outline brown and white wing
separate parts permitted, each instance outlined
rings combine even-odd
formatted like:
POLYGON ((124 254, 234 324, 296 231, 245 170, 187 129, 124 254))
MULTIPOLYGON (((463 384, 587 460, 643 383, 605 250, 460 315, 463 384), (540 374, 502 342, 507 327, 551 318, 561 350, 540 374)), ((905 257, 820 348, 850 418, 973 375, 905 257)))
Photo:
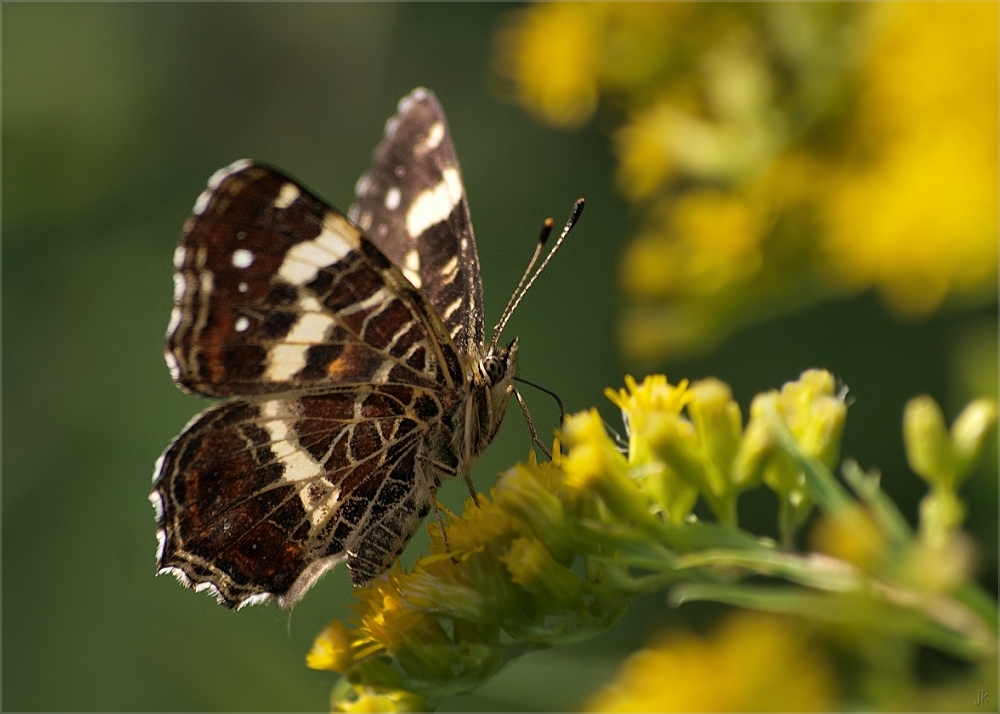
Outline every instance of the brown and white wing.
POLYGON ((237 607, 271 597, 292 605, 325 570, 346 559, 356 583, 385 570, 415 531, 433 498, 437 476, 425 472, 428 463, 450 470, 447 454, 426 457, 427 444, 440 443, 445 410, 452 408, 466 388, 463 362, 437 313, 391 262, 346 218, 290 178, 269 167, 240 161, 214 175, 186 225, 175 258, 175 297, 165 354, 176 384, 201 395, 238 397, 196 417, 158 460, 150 499, 157 511, 159 571, 175 573, 187 586, 212 590, 226 606, 237 607))
POLYGON ((443 110, 436 97, 429 89, 417 88, 399 102, 397 114, 387 121, 384 138, 375 150, 371 169, 359 179, 356 189, 356 202, 348 214, 385 254, 427 298, 446 326, 461 354, 481 355, 484 339, 482 282, 479 263, 467 200, 455 149, 443 110))
POLYGON ((384 571, 395 561, 431 507, 439 476, 427 469, 433 461, 439 469, 447 455, 427 455, 428 434, 441 427, 442 405, 433 394, 416 386, 392 384, 340 389, 328 394, 289 399, 236 400, 211 408, 194 419, 159 460, 151 499, 156 509, 159 541, 158 570, 175 574, 187 586, 211 591, 225 606, 237 608, 274 597, 284 606, 292 606, 325 571, 346 560, 355 584, 361 584, 384 571))
POLYGON ((239 396, 325 389, 332 383, 358 384, 394 381, 434 388, 454 388, 465 379, 459 356, 437 312, 373 243, 343 215, 287 176, 267 166, 240 161, 214 174, 186 223, 175 256, 175 292, 165 355, 173 380, 184 390, 208 396, 239 396))

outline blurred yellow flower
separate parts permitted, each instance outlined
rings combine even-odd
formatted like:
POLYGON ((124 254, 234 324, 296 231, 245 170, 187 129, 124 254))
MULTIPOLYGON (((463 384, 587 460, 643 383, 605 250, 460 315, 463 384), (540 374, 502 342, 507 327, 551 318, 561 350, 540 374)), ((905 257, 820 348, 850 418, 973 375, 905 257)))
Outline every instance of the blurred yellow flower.
POLYGON ((875 288, 898 314, 927 315, 948 301, 995 299, 998 270, 998 11, 996 3, 894 3, 622 3, 538 4, 514 13, 500 38, 500 70, 512 81, 519 102, 554 126, 576 126, 588 120, 604 99, 619 125, 611 130, 618 158, 617 181, 622 194, 640 209, 641 228, 621 263, 622 284, 632 302, 621 323, 621 341, 628 356, 645 360, 706 345, 742 323, 822 299, 875 288))
POLYGON ((816 524, 811 534, 812 545, 818 551, 853 564, 867 571, 875 568, 886 558, 888 545, 884 536, 869 513, 859 506, 851 506, 821 518, 816 524))
POLYGON ((519 101, 551 124, 558 126, 578 126, 590 119, 598 104, 598 61, 603 27, 600 4, 548 3, 523 11, 512 13, 498 35, 498 65, 501 72, 513 78, 519 101))
POLYGON ((670 633, 626 660, 617 680, 591 699, 587 707, 589 711, 626 712, 682 711, 824 711, 836 708, 833 672, 820 653, 806 623, 790 619, 745 612, 728 617, 707 639, 692 634, 670 633))
POLYGON ((874 283, 897 311, 918 315, 936 309, 951 292, 996 292, 998 249, 998 12, 996 3, 891 3, 881 6, 883 26, 861 71, 861 90, 854 123, 857 145, 844 165, 833 167, 826 194, 819 199, 829 230, 824 233, 825 265, 841 283, 859 287, 874 283))
POLYGON ((618 171, 618 182, 621 189, 631 200, 645 199, 654 193, 672 174, 675 169, 673 162, 674 144, 674 122, 680 117, 677 110, 669 101, 661 101, 635 116, 618 131, 616 141, 620 164, 618 171))
POLYGON ((352 636, 346 625, 341 620, 333 620, 321 633, 316 639, 311 650, 307 655, 307 666, 312 669, 324 669, 336 672, 347 671, 353 662, 353 656, 351 652, 352 636))
POLYGON ((598 106, 601 89, 639 90, 662 73, 671 22, 688 12, 687 3, 676 3, 558 2, 541 4, 509 14, 497 35, 496 65, 499 73, 511 80, 517 101, 550 124, 562 127, 578 126, 591 118, 598 106))

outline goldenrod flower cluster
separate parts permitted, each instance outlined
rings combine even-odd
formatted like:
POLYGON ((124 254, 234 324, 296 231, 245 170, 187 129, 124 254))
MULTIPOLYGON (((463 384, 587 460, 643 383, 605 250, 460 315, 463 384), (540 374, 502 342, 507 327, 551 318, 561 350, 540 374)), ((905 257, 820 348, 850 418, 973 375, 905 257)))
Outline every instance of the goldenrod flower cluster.
POLYGON ((622 344, 631 357, 650 358, 711 341, 735 325, 814 301, 875 287, 896 313, 920 316, 934 311, 948 300, 996 299, 998 252, 998 9, 996 3, 543 3, 512 12, 498 37, 497 67, 509 80, 515 99, 547 123, 564 128, 582 125, 602 110, 604 125, 613 124, 620 190, 638 209, 643 221, 622 262, 622 282, 632 304, 621 325, 622 344))
POLYGON ((659 712, 830 711, 836 709, 834 673, 822 653, 815 636, 798 620, 746 612, 727 618, 708 638, 676 633, 658 637, 656 642, 634 654, 625 663, 618 679, 591 699, 587 709, 596 712, 659 712))
MULTIPOLYGON (((627 442, 611 436, 595 409, 566 418, 550 464, 530 459, 505 472, 491 493, 467 501, 462 517, 445 513, 445 532, 431 522, 432 551, 407 572, 398 567, 359 590, 352 623, 334 622, 317 638, 307 664, 345 676, 334 695, 334 709, 357 711, 426 709, 433 698, 471 690, 513 658, 531 650, 589 637, 612 626, 636 594, 667 589, 674 605, 701 598, 871 632, 887 632, 973 658, 996 657, 995 606, 984 606, 969 579, 970 558, 954 559, 964 545, 956 489, 996 424, 996 403, 975 402, 948 433, 934 416, 907 416, 908 442, 935 443, 910 455, 915 469, 952 508, 928 507, 915 537, 871 476, 854 467, 844 472, 859 500, 853 500, 829 472, 836 463, 846 414, 844 394, 827 371, 811 370, 779 390, 757 396, 746 424, 727 387, 716 380, 671 385, 663 376, 653 376, 607 394, 622 411, 627 442), (742 491, 766 485, 781 503, 782 546, 739 529, 737 502, 742 491), (796 553, 795 536, 814 507, 825 515, 813 536, 818 553, 796 553), (707 506, 714 518, 700 521, 693 513, 698 501, 707 506)), ((664 707, 694 708, 687 685, 703 681, 750 638, 768 659, 751 662, 746 677, 716 691, 726 708, 764 709, 781 662, 802 660, 811 674, 773 703, 781 708, 827 708, 835 690, 825 663, 800 656, 805 645, 793 626, 763 619, 729 627, 715 644, 656 645, 627 668, 621 684, 595 699, 597 708, 664 707), (682 652, 691 679, 654 701, 636 681, 651 676, 663 690, 664 674, 653 672, 677 659, 682 652)), ((927 410, 925 399, 909 411, 927 410)))

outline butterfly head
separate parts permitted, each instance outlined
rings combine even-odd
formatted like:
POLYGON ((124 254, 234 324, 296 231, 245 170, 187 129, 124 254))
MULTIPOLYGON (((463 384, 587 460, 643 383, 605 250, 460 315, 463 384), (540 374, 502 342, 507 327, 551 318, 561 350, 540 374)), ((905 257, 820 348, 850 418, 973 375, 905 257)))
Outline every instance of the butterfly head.
POLYGON ((492 346, 478 364, 476 378, 479 388, 476 392, 480 395, 477 399, 478 427, 478 438, 474 439, 475 443, 470 445, 475 453, 480 453, 491 441, 499 428, 514 390, 513 381, 516 373, 518 349, 516 337, 505 347, 492 346))
POLYGON ((481 378, 489 388, 506 387, 512 383, 515 372, 518 351, 517 338, 514 338, 507 347, 500 348, 496 347, 491 348, 487 355, 481 360, 480 365, 481 378))

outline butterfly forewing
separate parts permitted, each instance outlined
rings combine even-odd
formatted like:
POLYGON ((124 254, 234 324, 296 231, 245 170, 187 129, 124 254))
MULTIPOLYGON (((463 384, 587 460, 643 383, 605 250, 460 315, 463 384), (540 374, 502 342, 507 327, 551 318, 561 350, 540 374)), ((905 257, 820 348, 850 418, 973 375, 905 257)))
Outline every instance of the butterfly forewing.
POLYGON ((175 304, 167 340, 167 359, 176 382, 189 391, 210 396, 244 395, 326 387, 331 380, 361 383, 392 380, 422 385, 453 384, 457 376, 455 351, 450 348, 442 326, 419 293, 344 216, 286 176, 267 166, 239 162, 215 175, 190 217, 175 256, 175 304))
POLYGON ((372 240, 427 298, 441 317, 460 352, 481 357, 484 339, 481 275, 470 216, 455 149, 442 108, 431 91, 417 89, 401 101, 396 115, 387 122, 385 137, 376 149, 371 168, 357 183, 355 204, 349 214, 372 240))

